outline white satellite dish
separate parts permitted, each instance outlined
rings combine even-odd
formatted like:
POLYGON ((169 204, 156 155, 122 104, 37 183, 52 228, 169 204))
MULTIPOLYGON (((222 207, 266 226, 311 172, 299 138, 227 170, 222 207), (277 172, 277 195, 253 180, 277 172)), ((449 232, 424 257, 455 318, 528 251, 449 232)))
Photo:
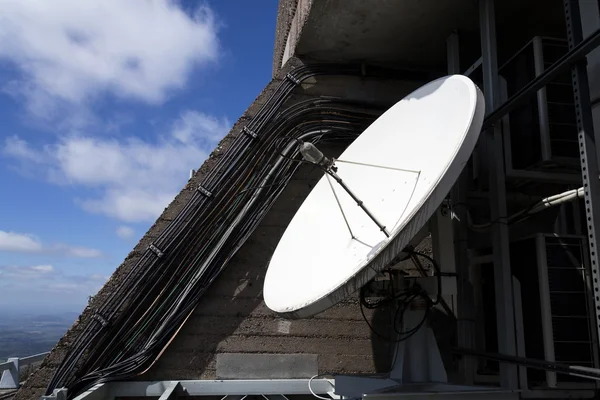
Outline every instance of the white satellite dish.
POLYGON ((330 175, 324 174, 297 212, 282 237, 273 255, 265 277, 264 300, 270 309, 289 318, 305 318, 323 311, 347 297, 365 284, 392 261, 427 222, 449 192, 470 157, 476 143, 483 123, 485 104, 482 93, 470 79, 460 74, 438 79, 418 89, 393 106, 364 131, 335 161, 337 174, 372 214, 372 219, 330 175), (378 224, 385 226, 385 231, 381 230, 378 224))

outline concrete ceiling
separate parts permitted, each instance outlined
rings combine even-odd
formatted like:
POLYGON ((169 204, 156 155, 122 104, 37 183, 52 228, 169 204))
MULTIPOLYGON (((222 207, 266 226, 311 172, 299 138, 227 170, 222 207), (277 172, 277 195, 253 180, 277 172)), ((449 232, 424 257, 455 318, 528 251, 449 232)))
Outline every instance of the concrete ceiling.
MULTIPOLYGON (((327 61, 366 61, 377 64, 407 67, 422 67, 443 68, 446 64, 446 38, 453 30, 460 30, 467 49, 479 58, 479 8, 476 0, 313 0, 311 8, 294 51, 298 56, 327 61)), ((499 40, 511 39, 516 50, 535 34, 550 36, 564 31, 564 19, 562 15, 562 0, 505 0, 496 2, 497 24, 499 40)))
POLYGON ((445 57, 445 38, 458 26, 467 30, 477 30, 477 3, 470 0, 383 0, 375 1, 353 0, 314 0, 310 14, 296 48, 297 54, 319 59, 342 61, 368 60, 374 63, 388 64, 401 60, 406 62, 415 60, 419 64, 427 66, 440 64, 440 53, 445 57), (459 2, 463 7, 455 7, 459 2), (430 28, 436 26, 435 31, 430 28))

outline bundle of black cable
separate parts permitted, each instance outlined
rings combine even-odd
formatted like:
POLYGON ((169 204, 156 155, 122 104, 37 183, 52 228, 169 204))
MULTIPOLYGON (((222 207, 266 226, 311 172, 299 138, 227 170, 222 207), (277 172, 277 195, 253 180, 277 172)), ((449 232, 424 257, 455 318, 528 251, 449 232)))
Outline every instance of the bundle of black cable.
MULTIPOLYGON (((153 365, 176 335, 204 294, 253 231, 290 180, 298 166, 297 152, 292 145, 285 148, 291 153, 283 154, 281 138, 293 136, 304 141, 317 142, 324 140, 348 140, 360 134, 382 111, 374 112, 374 106, 341 99, 319 98, 299 102, 283 110, 280 109, 296 87, 305 79, 318 75, 364 75, 365 71, 360 64, 302 66, 288 74, 244 128, 241 134, 228 137, 229 143, 204 176, 201 185, 181 211, 124 276, 113 286, 110 297, 82 323, 83 328, 48 385, 46 395, 59 387, 67 387, 70 399, 95 384, 129 378, 143 373, 153 365)), ((367 69, 369 76, 388 78, 407 76, 408 72, 387 70, 375 67, 367 69)), ((408 305, 423 293, 411 292, 406 298, 408 305)))
POLYGON ((441 302, 441 274, 438 266, 434 259, 425 254, 410 250, 410 253, 425 258, 430 261, 436 273, 437 281, 437 296, 433 301, 428 293, 412 278, 412 282, 408 288, 397 288, 396 277, 399 271, 397 270, 385 270, 381 272, 387 274, 389 278, 388 293, 377 300, 369 300, 375 292, 372 285, 368 284, 362 287, 360 291, 360 307, 363 318, 373 333, 380 338, 390 342, 397 343, 406 340, 415 334, 426 322, 432 308, 441 302), (369 321, 365 313, 365 309, 376 309, 388 306, 392 306, 393 312, 391 325, 394 331, 391 336, 385 335, 377 331, 369 321), (402 330, 405 324, 404 318, 406 311, 411 308, 424 308, 425 311, 421 320, 414 326, 406 330, 402 330))

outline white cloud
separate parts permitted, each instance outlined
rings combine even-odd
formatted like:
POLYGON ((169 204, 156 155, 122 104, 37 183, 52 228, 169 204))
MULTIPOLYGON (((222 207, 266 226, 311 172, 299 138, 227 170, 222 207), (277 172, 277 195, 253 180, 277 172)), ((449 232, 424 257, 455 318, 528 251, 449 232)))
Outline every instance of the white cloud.
POLYGON ((28 143, 21 139, 17 137, 12 137, 6 141, 5 151, 13 156, 18 158, 22 160, 33 161, 37 161, 38 154, 36 152, 29 148, 28 143))
POLYGON ((66 301, 71 308, 78 308, 86 303, 87 296, 94 295, 108 280, 109 276, 95 273, 84 275, 73 275, 51 265, 18 266, 14 265, 0 265, 0 304, 7 303, 10 307, 18 308, 24 305, 35 306, 36 310, 42 307, 66 301), (26 298, 20 297, 19 303, 10 302, 17 296, 21 296, 25 292, 29 293, 26 298), (55 297, 59 293, 59 298, 55 297))
MULTIPOLYGON (((207 4, 195 2, 193 8, 183 9, 177 0, 88 0, 84 1, 58 0, 50 2, 43 0, 0 0, 0 62, 7 61, 15 67, 14 80, 0 83, 0 90, 25 100, 27 109, 38 118, 27 118, 24 123, 38 125, 39 130, 55 130, 61 133, 54 143, 41 147, 16 136, 5 139, 0 151, 20 161, 21 171, 32 177, 44 175, 51 183, 78 186, 82 194, 75 202, 89 212, 103 214, 125 222, 150 221, 157 217, 186 181, 190 169, 198 167, 231 125, 228 121, 194 111, 184 111, 165 136, 140 139, 126 133, 124 128, 136 119, 127 112, 114 118, 101 118, 93 113, 95 100, 108 96, 154 104, 163 102, 175 91, 184 88, 193 69, 218 62, 219 57, 218 22, 207 4)), ((72 256, 86 256, 83 249, 71 249, 72 256)))
POLYGON ((99 250, 90 248, 82 247, 77 247, 62 245, 57 245, 54 247, 55 251, 61 252, 68 256, 80 258, 97 258, 102 256, 102 254, 99 250))
POLYGON ((71 246, 59 243, 55 244, 44 244, 34 235, 0 230, 0 251, 23 253, 31 253, 56 254, 70 257, 85 258, 97 258, 103 256, 99 250, 83 247, 71 246))
POLYGON ((44 291, 65 293, 70 294, 74 294, 81 293, 87 295, 94 295, 102 288, 109 278, 109 276, 99 274, 81 275, 72 275, 58 274, 56 278, 52 280, 47 280, 40 282, 40 289, 44 291))
POLYGON ((119 237, 123 239, 128 239, 132 238, 135 233, 135 232, 132 228, 128 226, 122 225, 117 228, 116 232, 119 237))
POLYGON ((31 253, 42 252, 43 247, 39 240, 32 235, 15 233, 15 232, 0 231, 0 251, 22 252, 31 253))
POLYGON ((227 132, 230 126, 229 121, 194 111, 185 111, 174 123, 169 133, 151 141, 132 137, 114 138, 77 135, 73 136, 64 136, 55 144, 36 149, 18 137, 10 137, 5 140, 3 152, 29 166, 33 164, 44 167, 37 170, 47 172, 47 178, 54 183, 72 185, 96 189, 101 195, 94 197, 81 197, 77 201, 81 207, 90 212, 103 214, 125 222, 154 221, 189 178, 189 169, 197 168, 206 158, 208 153, 227 132))
POLYGON ((51 265, 37 265, 30 268, 34 271, 44 273, 52 272, 54 271, 54 267, 51 265))
POLYGON ((208 6, 201 5, 191 12, 185 13, 174 0, 89 0, 83 1, 61 0, 1 0, 0 5, 0 57, 14 64, 20 70, 19 78, 5 84, 3 91, 26 98, 29 111, 40 117, 52 118, 59 108, 66 104, 76 108, 102 94, 111 94, 118 97, 153 103, 162 102, 171 91, 184 87, 192 68, 218 61, 219 47, 215 17, 208 6))
POLYGON ((190 110, 182 112, 179 119, 174 122, 172 129, 171 136, 175 139, 184 144, 195 146, 202 145, 206 146, 212 150, 213 145, 222 138, 228 130, 229 122, 216 119, 205 114, 190 110))
POLYGON ((27 280, 45 277, 48 277, 56 272, 55 268, 51 265, 20 266, 0 266, 0 276, 2 276, 2 279, 27 280))

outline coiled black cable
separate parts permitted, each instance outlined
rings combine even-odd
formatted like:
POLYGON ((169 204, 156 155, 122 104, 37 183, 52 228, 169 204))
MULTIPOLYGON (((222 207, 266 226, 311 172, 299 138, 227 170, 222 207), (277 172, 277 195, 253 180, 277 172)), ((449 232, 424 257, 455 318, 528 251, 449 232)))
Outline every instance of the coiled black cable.
POLYGON ((442 273, 437 263, 431 256, 413 249, 405 249, 408 253, 427 259, 431 264, 437 280, 437 292, 434 300, 431 299, 428 293, 421 288, 417 283, 413 283, 407 290, 397 292, 394 283, 394 276, 392 271, 386 271, 389 275, 390 289, 390 293, 381 299, 373 302, 367 300, 369 285, 362 286, 360 293, 360 308, 362 316, 365 322, 374 334, 383 340, 394 343, 405 341, 416 333, 425 323, 433 307, 443 301, 441 293, 442 285, 442 273), (392 326, 396 337, 387 336, 377 331, 373 325, 369 322, 364 310, 367 309, 379 309, 388 306, 396 307, 394 313, 392 320, 392 326), (415 299, 421 299, 425 304, 425 311, 421 320, 413 327, 405 331, 400 330, 399 326, 404 325, 404 315, 415 299))

